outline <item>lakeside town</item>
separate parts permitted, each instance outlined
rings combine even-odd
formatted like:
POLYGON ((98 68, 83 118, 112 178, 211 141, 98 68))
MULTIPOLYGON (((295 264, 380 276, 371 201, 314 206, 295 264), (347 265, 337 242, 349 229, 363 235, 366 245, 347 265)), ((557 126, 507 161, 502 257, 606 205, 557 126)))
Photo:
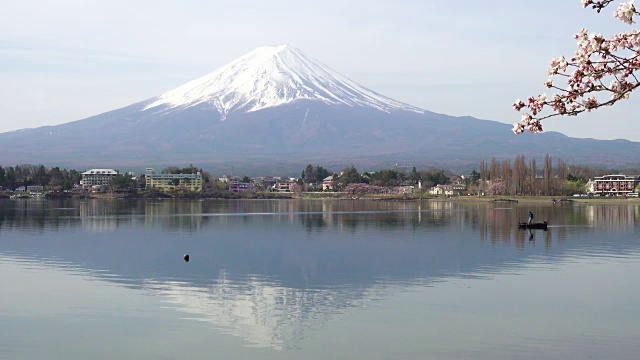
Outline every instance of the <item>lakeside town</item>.
POLYGON ((283 198, 304 197, 398 199, 406 199, 513 196, 533 197, 538 196, 554 196, 578 198, 606 197, 611 198, 637 198, 640 191, 640 176, 619 172, 607 173, 602 169, 567 165, 559 159, 554 167, 549 156, 545 159, 543 168, 538 171, 534 158, 526 165, 524 156, 518 155, 512 166, 509 160, 500 162, 493 158, 490 163, 482 161, 478 171, 474 170, 467 174, 458 174, 440 169, 418 170, 414 167, 398 166, 373 172, 359 172, 354 166, 335 173, 319 165, 307 165, 299 177, 277 176, 214 176, 193 165, 183 168, 173 166, 157 171, 153 168, 146 168, 145 173, 123 172, 110 168, 95 168, 82 171, 28 165, 0 168, 0 198, 86 198, 99 197, 150 198, 283 198))

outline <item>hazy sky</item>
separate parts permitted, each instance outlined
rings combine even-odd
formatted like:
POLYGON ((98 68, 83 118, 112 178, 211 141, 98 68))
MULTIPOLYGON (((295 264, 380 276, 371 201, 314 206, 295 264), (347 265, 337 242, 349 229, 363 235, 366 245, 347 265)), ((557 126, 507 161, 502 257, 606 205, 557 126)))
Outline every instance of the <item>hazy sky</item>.
MULTIPOLYGON (((244 1, 186 0, 177 1, 119 0, 0 0, 0 132, 70 122, 128 105, 155 96, 211 71, 260 46, 288 43, 354 81, 392 98, 436 112, 514 123, 520 115, 510 108, 514 100, 548 91, 544 86, 548 61, 553 57, 573 54, 576 46, 572 36, 583 27, 607 35, 628 28, 612 16, 613 6, 599 14, 582 8, 580 0, 540 0, 536 1, 492 0, 437 1, 433 0, 371 1, 330 0, 311 2, 295 0, 244 1)), ((606 139, 623 138, 640 141, 640 128, 634 122, 640 106, 638 93, 625 102, 580 117, 550 119, 543 123, 546 130, 559 131, 571 136, 606 139)))

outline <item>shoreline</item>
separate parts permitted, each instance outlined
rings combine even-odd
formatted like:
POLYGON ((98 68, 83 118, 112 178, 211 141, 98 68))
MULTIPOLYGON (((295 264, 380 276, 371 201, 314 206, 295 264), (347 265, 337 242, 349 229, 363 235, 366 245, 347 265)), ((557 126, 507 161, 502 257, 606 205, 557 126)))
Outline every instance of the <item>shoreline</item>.
MULTIPOLYGON (((583 198, 577 198, 568 196, 461 196, 445 198, 440 197, 405 195, 372 195, 356 196, 343 193, 221 193, 215 194, 181 193, 177 194, 159 193, 148 194, 142 193, 102 193, 96 194, 51 193, 40 196, 26 198, 31 199, 53 200, 60 199, 121 199, 134 200, 157 199, 198 200, 320 200, 328 199, 346 201, 360 200, 379 201, 404 201, 461 202, 528 203, 582 204, 640 204, 640 198, 605 197, 583 198)), ((0 199, 11 199, 7 194, 0 194, 0 199)))

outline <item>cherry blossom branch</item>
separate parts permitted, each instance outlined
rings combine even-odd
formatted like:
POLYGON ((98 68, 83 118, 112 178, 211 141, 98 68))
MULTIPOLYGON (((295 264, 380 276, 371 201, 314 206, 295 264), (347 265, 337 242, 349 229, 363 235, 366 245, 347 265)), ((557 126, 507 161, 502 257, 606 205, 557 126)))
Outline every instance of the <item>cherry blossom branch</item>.
POLYGON ((602 9, 610 4, 613 0, 593 1, 589 0, 582 0, 582 4, 584 8, 585 8, 591 5, 593 9, 595 9, 599 14, 602 9))
MULTIPOLYGON (((514 124, 513 133, 520 134, 527 130, 534 133, 543 132, 541 120, 560 115, 574 116, 584 112, 589 112, 604 106, 610 106, 621 100, 629 98, 631 92, 640 86, 636 72, 640 70, 640 31, 637 30, 616 34, 607 39, 600 34, 590 33, 585 28, 573 37, 577 43, 577 49, 573 57, 568 62, 563 55, 549 61, 548 79, 544 84, 550 89, 559 90, 549 98, 545 94, 529 97, 526 103, 518 99, 512 106, 517 111, 527 108, 523 113, 520 122, 514 124), (566 89, 553 83, 555 76, 566 80, 566 89), (596 96, 602 94, 609 94, 610 99, 606 101, 596 96), (551 114, 544 115, 540 114, 546 107, 552 110, 551 114), (610 81, 608 86, 605 81, 610 81)), ((634 0, 630 0, 619 4, 614 13, 614 17, 628 24, 634 24, 633 17, 640 14, 634 6, 634 0)), ((599 12, 615 0, 581 0, 584 8, 590 7, 599 12)))

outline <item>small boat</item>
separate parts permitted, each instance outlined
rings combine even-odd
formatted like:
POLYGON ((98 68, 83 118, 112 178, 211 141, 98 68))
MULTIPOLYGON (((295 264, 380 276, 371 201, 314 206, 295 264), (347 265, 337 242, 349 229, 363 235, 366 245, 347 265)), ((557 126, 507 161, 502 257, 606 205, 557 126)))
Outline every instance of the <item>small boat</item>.
POLYGON ((547 230, 547 221, 540 223, 532 223, 522 222, 518 223, 518 228, 521 229, 542 229, 547 230))

